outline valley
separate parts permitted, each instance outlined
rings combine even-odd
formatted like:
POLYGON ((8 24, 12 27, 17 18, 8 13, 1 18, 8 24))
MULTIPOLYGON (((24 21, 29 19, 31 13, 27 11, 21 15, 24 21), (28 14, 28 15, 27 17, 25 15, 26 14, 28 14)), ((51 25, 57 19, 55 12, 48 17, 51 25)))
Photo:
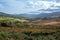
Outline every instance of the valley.
POLYGON ((60 0, 0 0, 0 40, 60 40, 60 0))
POLYGON ((60 35, 59 37, 60 33, 60 17, 48 18, 38 18, 30 19, 32 18, 27 19, 29 18, 20 17, 12 16, 13 15, 6 16, 6 14, 2 15, 0 15, 0 39, 3 40, 60 40, 60 35))

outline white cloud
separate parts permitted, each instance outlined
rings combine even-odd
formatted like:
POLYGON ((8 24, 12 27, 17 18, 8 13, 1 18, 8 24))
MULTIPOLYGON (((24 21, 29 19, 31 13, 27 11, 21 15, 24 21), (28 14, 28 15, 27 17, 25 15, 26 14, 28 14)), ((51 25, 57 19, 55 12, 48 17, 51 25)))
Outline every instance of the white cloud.
POLYGON ((56 0, 54 0, 54 2, 53 1, 42 1, 42 0, 29 0, 27 2, 24 2, 20 0, 20 1, 17 1, 17 0, 1 0, 0 2, 5 2, 6 4, 3 5, 0 5, 0 10, 2 10, 3 12, 7 12, 7 13, 27 13, 27 12, 35 11, 40 9, 59 9, 58 6, 60 6, 60 2, 56 2, 56 0), (1 9, 4 8, 4 10, 1 9), (29 4, 29 6, 27 6, 29 4), (31 6, 31 8, 29 8, 31 6), (3 7, 4 6, 4 7, 3 7), (2 8, 1 7, 2 7, 2 8))
MULTIPOLYGON (((54 10, 54 11, 59 11, 60 8, 60 2, 56 2, 56 0, 53 1, 40 1, 40 0, 34 2, 34 1, 29 1, 30 4, 32 4, 33 8, 37 9, 37 10, 41 10, 41 9, 47 10, 47 9, 58 9, 58 10, 54 10)), ((43 13, 44 12, 44 13, 50 13, 53 12, 53 11, 44 11, 42 10, 42 11, 39 11, 40 13, 43 13)), ((38 11, 37 12, 38 12, 38 11)))
POLYGON ((55 6, 60 6, 60 3, 55 2, 43 1, 38 1, 34 2, 31 2, 29 3, 33 5, 33 9, 35 7, 36 8, 47 9, 53 6, 55 9, 55 6))
POLYGON ((55 3, 54 6, 60 6, 60 3, 55 3))

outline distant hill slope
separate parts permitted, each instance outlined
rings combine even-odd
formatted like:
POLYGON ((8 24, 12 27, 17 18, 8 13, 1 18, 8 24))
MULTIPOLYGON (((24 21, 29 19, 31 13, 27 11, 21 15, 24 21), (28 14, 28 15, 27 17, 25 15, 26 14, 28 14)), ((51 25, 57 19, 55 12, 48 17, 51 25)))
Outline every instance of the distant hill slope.
POLYGON ((0 16, 9 16, 11 15, 1 12, 0 11, 0 16))
MULTIPOLYGON (((55 18, 55 19, 49 19, 49 20, 35 20, 35 21, 31 21, 28 24, 34 24, 36 26, 36 25, 40 25, 40 27, 42 27, 45 28, 46 27, 46 28, 60 28, 60 19, 59 18, 55 18)), ((38 27, 39 27, 39 26, 38 27)))
POLYGON ((29 19, 33 18, 31 19, 38 18, 46 18, 44 17, 48 18, 55 17, 60 17, 60 12, 55 12, 51 13, 45 13, 33 14, 31 13, 30 15, 29 13, 25 14, 18 14, 15 16, 27 18, 29 19))
POLYGON ((41 18, 49 18, 56 17, 60 17, 60 12, 56 12, 50 13, 45 13, 33 14, 31 13, 30 15, 29 13, 25 14, 8 14, 1 12, 0 11, 0 16, 4 16, 11 17, 19 18, 30 19, 41 18))
POLYGON ((52 13, 43 13, 36 16, 39 18, 44 17, 48 18, 55 17, 60 17, 60 12, 54 12, 52 13))
POLYGON ((16 15, 4 13, 5 12, 0 12, 0 16, 10 17, 17 18, 22 18, 24 17, 20 17, 16 15))

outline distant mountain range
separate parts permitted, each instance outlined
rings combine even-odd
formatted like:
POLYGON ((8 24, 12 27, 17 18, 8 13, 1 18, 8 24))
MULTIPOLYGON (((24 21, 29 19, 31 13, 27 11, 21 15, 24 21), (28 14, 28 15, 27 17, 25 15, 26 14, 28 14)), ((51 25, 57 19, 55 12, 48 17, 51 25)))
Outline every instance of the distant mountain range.
POLYGON ((9 14, 2 12, 0 12, 0 16, 9 17, 18 18, 22 18, 22 16, 17 16, 14 14, 9 14))
POLYGON ((15 16, 27 18, 33 18, 31 19, 36 18, 46 18, 44 17, 48 18, 55 17, 60 17, 60 12, 54 12, 52 13, 45 13, 33 14, 28 14, 30 13, 26 14, 18 14, 15 16))
POLYGON ((29 14, 30 13, 24 14, 8 14, 1 12, 0 11, 0 16, 6 16, 13 17, 22 18, 26 18, 30 19, 33 18, 31 19, 36 18, 42 18, 47 17, 45 18, 56 17, 60 17, 60 12, 56 12, 48 13, 41 13, 37 12, 40 14, 31 14, 33 13, 29 14))
POLYGON ((9 16, 11 15, 1 12, 0 11, 0 16, 9 16))
POLYGON ((38 18, 42 18, 46 17, 47 18, 56 17, 60 17, 60 12, 54 12, 52 13, 46 13, 38 14, 37 16, 38 18))

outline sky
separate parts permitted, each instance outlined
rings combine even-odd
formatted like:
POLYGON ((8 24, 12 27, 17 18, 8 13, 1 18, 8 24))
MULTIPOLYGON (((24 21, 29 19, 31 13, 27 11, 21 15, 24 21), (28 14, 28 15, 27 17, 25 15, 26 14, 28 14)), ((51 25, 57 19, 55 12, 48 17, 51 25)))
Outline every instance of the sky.
POLYGON ((39 10, 41 11, 39 12, 52 12, 50 11, 44 11, 40 9, 42 9, 46 10, 49 9, 53 9, 51 10, 56 9, 60 10, 60 0, 0 0, 0 12, 4 12, 10 14, 19 14, 32 12, 39 10))

